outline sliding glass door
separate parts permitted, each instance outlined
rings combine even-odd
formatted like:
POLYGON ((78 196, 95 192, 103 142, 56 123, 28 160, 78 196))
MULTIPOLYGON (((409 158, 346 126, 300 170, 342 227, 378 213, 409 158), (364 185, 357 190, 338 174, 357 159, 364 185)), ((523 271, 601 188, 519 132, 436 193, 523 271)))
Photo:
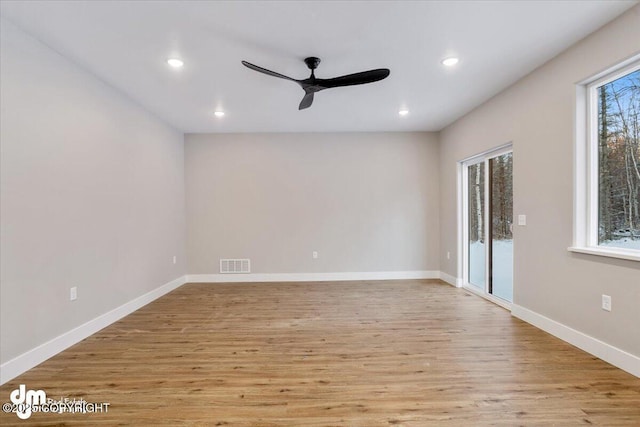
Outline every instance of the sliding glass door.
POLYGON ((490 209, 490 215, 488 235, 492 237, 489 252, 491 257, 490 270, 490 283, 489 292, 493 295, 510 302, 513 298, 513 237, 512 233, 513 217, 512 153, 510 152, 488 160, 489 170, 488 175, 490 183, 489 199, 490 209))
POLYGON ((486 253, 485 222, 485 161, 468 166, 468 194, 467 198, 469 207, 468 212, 468 238, 467 242, 468 264, 468 283, 477 288, 484 290, 486 283, 486 270, 487 258, 486 253))
POLYGON ((477 292, 495 297, 511 303, 513 299, 513 238, 512 234, 513 218, 513 191, 512 178, 513 164, 510 146, 463 161, 463 200, 464 268, 464 284, 477 292))

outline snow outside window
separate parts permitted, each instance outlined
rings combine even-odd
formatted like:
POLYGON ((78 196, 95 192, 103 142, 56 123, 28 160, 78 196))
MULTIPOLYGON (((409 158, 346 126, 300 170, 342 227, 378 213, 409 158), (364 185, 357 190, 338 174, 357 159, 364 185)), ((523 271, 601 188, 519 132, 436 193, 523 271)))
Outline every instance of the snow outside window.
POLYGON ((576 180, 574 245, 570 250, 634 260, 640 260, 640 62, 637 57, 605 73, 600 74, 582 85, 578 85, 576 109, 576 180))

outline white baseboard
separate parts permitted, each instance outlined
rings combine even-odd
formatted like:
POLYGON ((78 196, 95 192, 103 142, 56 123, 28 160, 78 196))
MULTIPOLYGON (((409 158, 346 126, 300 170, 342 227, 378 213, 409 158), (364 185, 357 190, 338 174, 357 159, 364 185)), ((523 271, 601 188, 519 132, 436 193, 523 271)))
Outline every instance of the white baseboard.
POLYGON ((455 287, 462 287, 462 281, 457 278, 441 271, 440 270, 439 277, 440 279, 455 287))
POLYGON ((181 276, 145 294, 83 324, 0 365, 0 386, 53 356, 131 313, 184 284, 187 276, 181 276))
POLYGON ((377 280, 425 279, 437 279, 441 276, 439 271, 386 271, 384 272, 349 272, 327 273, 290 273, 242 274, 191 274, 187 275, 187 283, 208 283, 243 282, 277 282, 344 281, 377 280))
POLYGON ((545 331, 619 368, 628 372, 637 377, 640 377, 640 357, 634 355, 569 327, 523 307, 513 304, 511 309, 512 315, 545 331))

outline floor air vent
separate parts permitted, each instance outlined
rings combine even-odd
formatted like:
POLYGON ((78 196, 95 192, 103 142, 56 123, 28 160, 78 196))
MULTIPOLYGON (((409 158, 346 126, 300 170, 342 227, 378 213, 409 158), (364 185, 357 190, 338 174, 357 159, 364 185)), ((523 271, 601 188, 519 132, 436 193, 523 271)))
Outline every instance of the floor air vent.
POLYGON ((250 273, 250 259, 220 259, 220 273, 250 273))

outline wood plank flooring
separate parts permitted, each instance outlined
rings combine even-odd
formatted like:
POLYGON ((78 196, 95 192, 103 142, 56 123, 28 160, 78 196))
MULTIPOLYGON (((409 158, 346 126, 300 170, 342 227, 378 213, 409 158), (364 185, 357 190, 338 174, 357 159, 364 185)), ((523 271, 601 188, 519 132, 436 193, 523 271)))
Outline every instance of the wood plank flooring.
POLYGON ((0 413, 0 425, 103 425, 165 426, 172 425, 235 426, 509 426, 574 425, 640 426, 640 380, 517 319, 498 306, 438 281, 417 280, 413 281, 242 284, 187 284, 56 356, 0 388, 0 402, 9 402, 9 393, 22 383, 29 389, 43 389, 51 399, 81 397, 89 402, 109 402, 108 412, 89 414, 34 414, 26 421, 13 414, 0 413))

